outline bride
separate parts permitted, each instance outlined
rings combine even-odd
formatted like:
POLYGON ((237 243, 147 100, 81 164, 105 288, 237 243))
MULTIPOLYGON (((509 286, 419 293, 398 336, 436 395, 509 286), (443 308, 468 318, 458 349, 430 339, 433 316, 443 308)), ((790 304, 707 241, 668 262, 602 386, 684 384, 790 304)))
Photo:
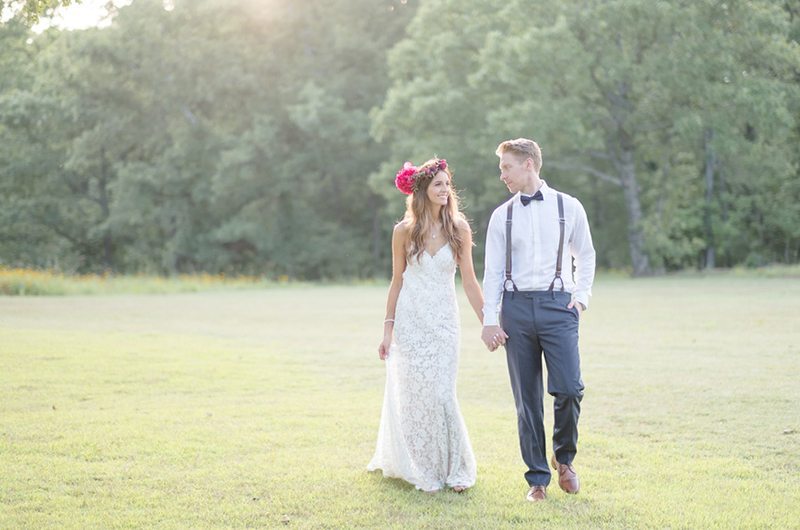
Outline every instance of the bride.
POLYGON ((395 184, 407 196, 405 218, 395 226, 392 239, 393 272, 388 296, 383 339, 378 348, 380 358, 386 361, 386 386, 375 453, 368 466, 369 472, 380 468, 385 476, 403 479, 424 492, 435 492, 447 486, 459 493, 474 485, 476 478, 475 460, 456 397, 456 380, 459 345, 459 321, 454 282, 455 268, 460 266, 463 286, 471 306, 482 322, 483 297, 472 265, 472 236, 469 224, 458 208, 458 198, 452 186, 452 175, 445 159, 433 158, 417 168, 407 162, 396 177, 395 184))

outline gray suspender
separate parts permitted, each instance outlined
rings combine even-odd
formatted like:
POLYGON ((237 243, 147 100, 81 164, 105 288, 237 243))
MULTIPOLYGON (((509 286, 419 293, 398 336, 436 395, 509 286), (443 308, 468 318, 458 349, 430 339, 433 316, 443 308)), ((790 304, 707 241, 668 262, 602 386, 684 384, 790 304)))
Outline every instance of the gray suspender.
POLYGON ((556 280, 561 281, 561 291, 564 292, 564 283, 561 277, 563 247, 565 231, 565 221, 562 195, 560 192, 557 197, 558 199, 559 222, 560 228, 560 233, 557 260, 556 274, 549 287, 549 290, 552 291, 556 280))
POLYGON ((512 269, 511 246, 511 230, 512 226, 513 204, 514 200, 510 201, 507 209, 506 232, 506 255, 505 278, 503 286, 504 290, 506 290, 507 283, 510 282, 515 292, 518 290, 512 279, 511 271, 512 269))
MULTIPOLYGON (((563 248, 565 232, 565 222, 563 200, 562 194, 558 192, 557 197, 559 219, 560 235, 557 256, 557 263, 555 276, 548 289, 553 290, 556 280, 561 281, 561 291, 564 292, 564 283, 561 277, 563 248)), ((514 291, 518 291, 517 287, 513 281, 512 276, 511 235, 513 208, 514 200, 509 203, 507 210, 506 231, 506 256, 504 290, 510 281, 514 291)))

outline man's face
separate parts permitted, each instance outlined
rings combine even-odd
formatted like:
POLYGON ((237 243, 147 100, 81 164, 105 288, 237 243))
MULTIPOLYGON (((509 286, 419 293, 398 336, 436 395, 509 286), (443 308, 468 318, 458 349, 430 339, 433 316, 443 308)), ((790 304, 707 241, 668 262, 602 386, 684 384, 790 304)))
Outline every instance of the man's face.
POLYGON ((527 162, 530 159, 525 159, 511 152, 507 152, 502 154, 499 165, 500 171, 500 178, 511 193, 516 193, 522 189, 531 179, 530 171, 527 162))

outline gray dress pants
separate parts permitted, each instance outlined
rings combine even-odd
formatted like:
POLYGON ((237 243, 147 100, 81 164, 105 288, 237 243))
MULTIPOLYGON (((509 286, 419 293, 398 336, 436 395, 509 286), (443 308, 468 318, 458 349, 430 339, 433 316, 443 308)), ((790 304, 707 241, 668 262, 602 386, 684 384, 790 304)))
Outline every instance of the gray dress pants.
POLYGON ((581 377, 578 344, 579 315, 576 308, 568 309, 571 293, 556 291, 506 291, 503 296, 501 318, 502 327, 509 336, 505 345, 510 379, 517 412, 520 446, 523 459, 528 468, 525 477, 529 485, 548 485, 551 477, 547 456, 543 419, 542 353, 546 362, 548 374, 547 390, 554 398, 554 415, 553 448, 557 461, 569 465, 576 454, 578 433, 577 426, 584 387, 581 377))

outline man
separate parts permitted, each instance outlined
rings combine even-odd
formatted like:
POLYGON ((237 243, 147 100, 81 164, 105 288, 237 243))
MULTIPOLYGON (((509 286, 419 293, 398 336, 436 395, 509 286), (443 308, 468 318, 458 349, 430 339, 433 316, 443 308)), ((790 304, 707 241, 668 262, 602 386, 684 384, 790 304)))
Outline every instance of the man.
POLYGON ((544 500, 551 475, 548 466, 543 420, 542 353, 548 369, 547 390, 554 398, 553 454, 550 463, 558 473, 560 487, 567 493, 577 493, 580 487, 578 476, 572 464, 577 450, 577 426, 584 386, 581 379, 578 345, 579 316, 587 308, 595 271, 595 255, 585 210, 577 199, 550 188, 539 176, 542 165, 541 149, 534 141, 521 138, 500 143, 496 152, 500 159, 500 178, 514 196, 495 210, 489 223, 486 242, 484 285, 485 300, 482 339, 491 351, 505 344, 510 379, 517 411, 520 446, 523 459, 528 468, 525 477, 530 487, 526 499, 533 502, 544 500))

